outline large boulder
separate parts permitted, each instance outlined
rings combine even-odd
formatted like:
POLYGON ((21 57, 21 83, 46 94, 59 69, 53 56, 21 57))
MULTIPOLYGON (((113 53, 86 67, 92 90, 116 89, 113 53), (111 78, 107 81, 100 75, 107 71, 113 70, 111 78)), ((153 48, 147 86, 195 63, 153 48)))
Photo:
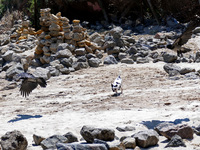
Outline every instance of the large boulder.
POLYGON ((181 67, 180 67, 176 65, 171 63, 169 65, 168 63, 164 65, 163 68, 169 75, 170 76, 180 75, 180 73, 181 67))
POLYGON ((160 124, 156 127, 156 130, 162 135, 169 139, 170 139, 176 134, 180 136, 181 138, 186 139, 191 139, 193 138, 193 134, 194 132, 192 128, 192 127, 189 126, 185 124, 181 125, 176 125, 169 123, 165 122, 160 124))
POLYGON ((59 143, 68 143, 68 139, 64 136, 60 135, 54 135, 52 136, 47 138, 40 143, 43 149, 55 149, 56 148, 56 144, 59 143))
POLYGON ((154 146, 158 144, 159 139, 159 135, 155 130, 151 129, 150 130, 142 131, 139 132, 131 136, 134 137, 136 140, 136 142, 138 146, 145 148, 152 146, 154 146))
POLYGON ((20 131, 14 130, 15 131, 8 132, 4 135, 1 138, 1 146, 3 150, 26 150, 28 145, 28 141, 27 140, 24 136, 20 131))
POLYGON ((105 128, 96 128, 89 126, 83 126, 80 132, 83 138, 89 143, 93 143, 94 139, 98 139, 106 141, 110 141, 114 140, 115 135, 115 131, 111 129, 105 128))

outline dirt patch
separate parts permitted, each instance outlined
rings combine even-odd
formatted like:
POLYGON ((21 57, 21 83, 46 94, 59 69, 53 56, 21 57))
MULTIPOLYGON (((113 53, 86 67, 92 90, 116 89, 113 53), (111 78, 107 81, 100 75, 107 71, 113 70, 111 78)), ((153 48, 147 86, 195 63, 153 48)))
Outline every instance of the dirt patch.
MULTIPOLYGON (((121 64, 116 65, 112 65, 95 68, 84 69, 74 72, 69 75, 62 75, 57 77, 53 77, 48 80, 46 89, 39 87, 32 92, 28 98, 23 98, 19 92, 19 88, 1 91, 0 104, 1 118, 1 128, 0 137, 6 132, 15 129, 21 130, 29 140, 29 149, 42 149, 39 147, 32 147, 32 134, 38 134, 46 137, 55 134, 65 134, 65 132, 71 131, 78 135, 81 127, 84 125, 89 124, 99 126, 105 126, 115 128, 118 126, 127 124, 135 126, 144 122, 151 122, 152 120, 167 121, 173 121, 177 119, 181 119, 184 121, 185 118, 190 125, 197 125, 200 121, 199 113, 200 107, 200 97, 199 80, 187 80, 183 79, 179 80, 169 80, 168 75, 163 69, 164 63, 132 64, 133 65, 121 64), (113 96, 114 93, 111 90, 111 84, 120 73, 123 81, 123 93, 119 96, 113 96), (18 117, 17 115, 30 115, 32 117, 15 121, 10 123, 9 121, 18 117), (36 118, 37 114, 42 117, 36 118)), ((199 64, 195 63, 196 64, 178 64, 181 66, 191 66, 195 68, 199 68, 199 64)), ((5 86, 10 82, 1 79, 1 86, 5 86)), ((188 144, 194 146, 196 144, 190 144, 194 142, 188 142, 188 144)))

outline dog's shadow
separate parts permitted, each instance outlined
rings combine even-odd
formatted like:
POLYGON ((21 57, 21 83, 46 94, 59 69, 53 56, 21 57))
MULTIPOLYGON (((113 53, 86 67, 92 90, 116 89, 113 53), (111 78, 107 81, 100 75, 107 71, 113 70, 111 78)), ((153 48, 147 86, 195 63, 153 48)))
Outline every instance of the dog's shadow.
POLYGON ((121 95, 123 93, 119 92, 121 93, 115 93, 111 96, 113 97, 117 97, 121 95))

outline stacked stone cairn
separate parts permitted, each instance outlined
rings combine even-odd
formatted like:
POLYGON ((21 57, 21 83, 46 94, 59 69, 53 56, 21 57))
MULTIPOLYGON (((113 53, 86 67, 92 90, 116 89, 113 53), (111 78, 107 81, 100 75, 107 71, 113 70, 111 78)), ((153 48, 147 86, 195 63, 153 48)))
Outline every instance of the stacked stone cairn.
POLYGON ((19 41, 24 39, 28 39, 30 35, 36 35, 41 33, 41 30, 40 30, 37 32, 35 32, 35 29, 30 27, 30 22, 26 16, 22 22, 22 20, 18 20, 17 24, 14 25, 15 30, 10 36, 10 40, 13 42, 19 43, 19 41))
POLYGON ((38 38, 37 49, 36 47, 35 54, 36 56, 42 64, 48 64, 52 61, 56 59, 56 54, 59 50, 59 44, 66 43, 69 45, 68 49, 70 50, 73 55, 77 57, 80 56, 90 53, 95 53, 95 51, 101 48, 101 47, 97 45, 97 44, 90 41, 88 36, 87 34, 87 30, 80 25, 80 20, 73 20, 73 24, 71 26, 69 23, 69 19, 65 17, 62 17, 60 12, 55 15, 50 13, 51 9, 49 8, 45 8, 47 9, 41 9, 40 12, 41 15, 40 20, 41 30, 43 31, 38 38), (80 51, 83 52, 84 50, 84 54, 82 52, 80 55, 80 51))

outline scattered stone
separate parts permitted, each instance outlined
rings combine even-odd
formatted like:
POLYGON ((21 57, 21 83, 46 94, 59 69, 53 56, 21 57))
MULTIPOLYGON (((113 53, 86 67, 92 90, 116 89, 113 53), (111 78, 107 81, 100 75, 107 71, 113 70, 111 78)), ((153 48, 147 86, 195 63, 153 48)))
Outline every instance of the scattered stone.
POLYGON ((132 64, 134 63, 133 59, 129 58, 123 58, 121 61, 121 63, 132 64))
POLYGON ((176 134, 180 136, 181 138, 186 139, 192 139, 193 137, 193 133, 194 133, 193 129, 189 126, 185 124, 181 125, 176 125, 167 123, 163 122, 165 123, 159 124, 156 128, 156 130, 162 135, 169 139, 170 139, 176 134))
POLYGON ((126 126, 124 127, 117 127, 116 129, 121 132, 130 131, 134 131, 135 129, 135 127, 131 126, 126 126))
POLYGON ((56 57, 59 58, 68 58, 72 56, 72 54, 70 50, 66 49, 62 50, 60 50, 56 52, 56 57))
POLYGON ((101 61, 99 58, 92 58, 88 60, 89 66, 92 67, 98 67, 100 65, 101 61))
POLYGON ((40 145, 40 143, 46 138, 33 134, 33 139, 35 143, 35 145, 40 145))
POLYGON ((125 150, 125 145, 120 142, 116 140, 115 141, 109 142, 106 143, 109 145, 109 150, 125 150))
POLYGON ((174 135, 166 146, 167 147, 186 147, 186 146, 182 139, 179 135, 174 135))
POLYGON ((45 68, 37 67, 34 73, 32 74, 36 77, 40 77, 46 80, 47 80, 51 77, 50 70, 45 68))
POLYGON ((191 72, 195 72, 195 69, 191 68, 183 68, 178 72, 181 72, 179 73, 183 75, 191 72))
POLYGON ((172 53, 171 51, 171 53, 165 52, 161 55, 163 56, 164 62, 168 63, 172 63, 176 61, 177 60, 177 56, 176 53, 172 53))
POLYGON ((131 137, 129 137, 125 138, 122 142, 122 143, 125 147, 127 149, 128 148, 132 148, 133 150, 136 146, 136 142, 135 138, 131 137))
POLYGON ((56 145, 57 149, 58 150, 108 150, 104 144, 88 144, 72 143, 68 144, 60 143, 59 143, 56 145))
POLYGON ((76 55, 81 56, 86 54, 86 52, 85 48, 77 48, 79 49, 75 49, 75 53, 76 55))
POLYGON ((137 57, 136 62, 138 64, 150 63, 149 62, 149 61, 148 57, 137 57))
POLYGON ((40 143, 43 149, 55 149, 56 148, 56 144, 59 143, 68 143, 68 139, 65 137, 61 135, 54 135, 45 139, 40 143))
POLYGON ((68 143, 78 142, 78 138, 71 132, 69 132, 63 135, 64 136, 68 139, 68 143))
POLYGON ((13 79, 15 75, 19 74, 23 72, 24 72, 22 64, 18 63, 16 64, 14 64, 6 70, 6 78, 11 79, 13 79))
POLYGON ((114 56, 112 55, 108 55, 104 60, 104 64, 110 65, 111 64, 117 64, 118 63, 114 56))
POLYGON ((172 64, 165 64, 163 68, 164 68, 164 70, 170 75, 168 76, 173 76, 181 74, 180 73, 181 68, 179 66, 172 64))
POLYGON ((24 136, 20 131, 14 130, 15 131, 8 132, 4 135, 1 138, 1 146, 3 150, 26 150, 28 145, 28 141, 27 140, 24 136))
POLYGON ((115 131, 110 129, 104 128, 96 128, 89 126, 83 126, 80 132, 83 138, 89 143, 93 143, 93 142, 95 138, 98 139, 106 141, 110 141, 114 140, 115 135, 115 131))
POLYGON ((151 129, 146 131, 141 131, 131 136, 132 138, 133 136, 136 140, 137 145, 141 147, 146 148, 150 146, 154 146, 158 144, 159 138, 159 137, 158 133, 154 130, 151 129))

